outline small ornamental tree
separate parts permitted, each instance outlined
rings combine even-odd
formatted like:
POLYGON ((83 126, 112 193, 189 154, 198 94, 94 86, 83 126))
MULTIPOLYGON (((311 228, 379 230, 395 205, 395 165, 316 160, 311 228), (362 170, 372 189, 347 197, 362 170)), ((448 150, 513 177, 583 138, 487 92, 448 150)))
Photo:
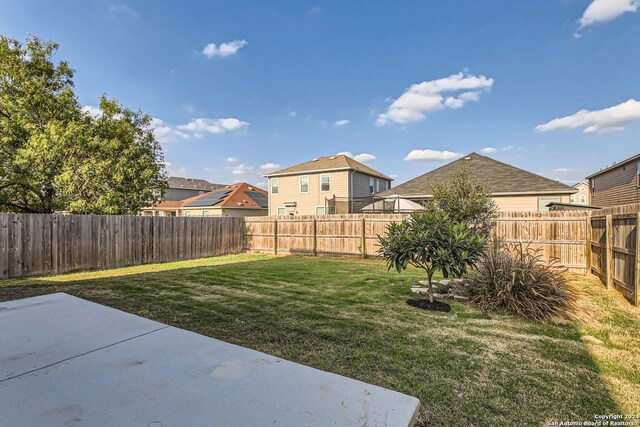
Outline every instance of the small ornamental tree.
POLYGON ((486 241, 483 237, 479 236, 464 222, 452 221, 447 213, 434 210, 430 210, 422 213, 417 213, 399 223, 390 223, 387 229, 387 236, 378 236, 380 248, 378 252, 387 262, 388 269, 395 268, 399 273, 410 265, 425 270, 428 279, 429 299, 433 303, 433 294, 432 279, 434 274, 439 271, 446 277, 459 277, 465 274, 469 267, 473 267, 486 248, 486 241))
POLYGON ((475 176, 473 172, 465 166, 461 166, 445 179, 435 181, 429 186, 428 193, 432 194, 433 198, 427 202, 427 207, 448 213, 451 221, 461 221, 469 224, 474 231, 485 238, 489 236, 499 209, 492 198, 491 191, 487 183, 475 176))

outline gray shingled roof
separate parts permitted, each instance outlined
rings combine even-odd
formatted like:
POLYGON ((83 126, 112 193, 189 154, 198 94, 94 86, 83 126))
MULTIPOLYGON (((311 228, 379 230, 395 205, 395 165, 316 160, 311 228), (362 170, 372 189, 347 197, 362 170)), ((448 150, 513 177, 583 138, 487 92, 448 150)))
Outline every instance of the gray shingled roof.
POLYGON ((376 196, 385 196, 398 195, 404 197, 417 197, 429 195, 429 189, 432 182, 445 179, 462 165, 466 165, 476 177, 486 182, 494 195, 519 193, 524 194, 543 194, 547 193, 564 194, 574 194, 577 190, 562 183, 515 167, 476 153, 472 153, 459 159, 381 193, 376 196))
POLYGON ((336 155, 332 156, 327 156, 318 158, 267 174, 266 177, 275 177, 285 175, 292 175, 330 170, 352 170, 376 177, 391 181, 391 178, 345 155, 336 155))
POLYGON ((196 190, 211 191, 222 187, 225 185, 211 183, 203 179, 198 179, 178 177, 169 177, 167 182, 168 188, 177 189, 185 189, 196 190))

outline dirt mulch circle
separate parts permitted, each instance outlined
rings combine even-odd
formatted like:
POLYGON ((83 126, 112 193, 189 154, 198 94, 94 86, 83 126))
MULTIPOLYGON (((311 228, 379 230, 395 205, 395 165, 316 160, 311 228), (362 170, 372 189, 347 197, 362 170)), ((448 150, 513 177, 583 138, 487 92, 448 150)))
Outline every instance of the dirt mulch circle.
POLYGON ((451 312, 451 306, 446 303, 438 301, 434 301, 432 304, 430 301, 422 299, 409 299, 405 302, 410 306, 426 310, 440 312, 451 312))

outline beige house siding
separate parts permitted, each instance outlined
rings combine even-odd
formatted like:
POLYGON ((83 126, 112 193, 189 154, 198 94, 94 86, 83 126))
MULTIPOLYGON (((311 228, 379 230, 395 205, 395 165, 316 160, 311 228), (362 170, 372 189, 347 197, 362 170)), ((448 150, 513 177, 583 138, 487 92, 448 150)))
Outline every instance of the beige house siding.
POLYGON ((565 203, 570 203, 570 196, 565 194, 551 194, 549 195, 533 196, 529 195, 525 196, 496 196, 492 198, 496 203, 500 211, 539 211, 540 198, 547 199, 556 199, 560 202, 565 203))
POLYGON ((278 194, 273 194, 272 189, 272 185, 274 177, 269 178, 269 215, 278 215, 278 208, 285 208, 285 214, 292 213, 296 215, 312 215, 316 214, 316 208, 320 206, 325 207, 325 198, 338 197, 348 197, 349 191, 349 171, 346 170, 342 171, 305 173, 297 175, 291 175, 275 177, 279 180, 279 189, 278 194), (325 173, 329 174, 330 178, 330 191, 320 191, 320 176, 325 173), (300 193, 300 176, 309 176, 309 189, 308 193, 300 193), (285 203, 295 203, 296 207, 285 207, 285 203))
POLYGON ((590 178, 591 196, 591 203, 595 206, 606 207, 640 202, 640 187, 638 187, 638 164, 640 160, 636 160, 619 166, 594 177, 590 178))
MULTIPOLYGON (((283 208, 286 215, 292 214, 299 215, 316 215, 316 208, 325 206, 325 199, 335 197, 341 198, 362 197, 370 196, 369 180, 370 176, 362 173, 345 170, 341 171, 305 173, 275 177, 269 177, 269 215, 278 215, 278 210, 283 208), (320 191, 320 177, 324 174, 330 174, 330 191, 320 191), (300 193, 300 176, 309 176, 309 193, 300 193), (273 178, 279 179, 279 190, 277 195, 272 193, 273 178), (286 207, 285 204, 295 203, 296 207, 286 207)), ((374 178, 374 193, 390 187, 390 182, 379 178, 374 178)))
POLYGON ((145 209, 141 212, 143 216, 187 216, 198 217, 202 216, 217 217, 225 216, 228 217, 264 216, 268 215, 268 209, 233 208, 197 207, 193 207, 191 208, 176 208, 175 210, 145 209), (186 214, 188 211, 189 215, 186 214))
POLYGON ((574 186, 574 188, 579 191, 570 197, 570 203, 580 205, 587 205, 591 204, 590 199, 590 195, 589 186, 586 182, 582 182, 574 186))

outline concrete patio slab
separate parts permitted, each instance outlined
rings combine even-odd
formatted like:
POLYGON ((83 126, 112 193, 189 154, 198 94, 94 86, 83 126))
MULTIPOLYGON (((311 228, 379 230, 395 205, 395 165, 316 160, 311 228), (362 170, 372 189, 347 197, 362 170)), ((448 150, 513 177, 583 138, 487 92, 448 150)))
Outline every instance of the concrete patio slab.
POLYGON ((0 304, 0 401, 3 405, 1 423, 25 426, 264 426, 411 426, 420 404, 417 399, 386 389, 315 369, 183 330, 175 328, 63 294, 54 294, 0 304))

